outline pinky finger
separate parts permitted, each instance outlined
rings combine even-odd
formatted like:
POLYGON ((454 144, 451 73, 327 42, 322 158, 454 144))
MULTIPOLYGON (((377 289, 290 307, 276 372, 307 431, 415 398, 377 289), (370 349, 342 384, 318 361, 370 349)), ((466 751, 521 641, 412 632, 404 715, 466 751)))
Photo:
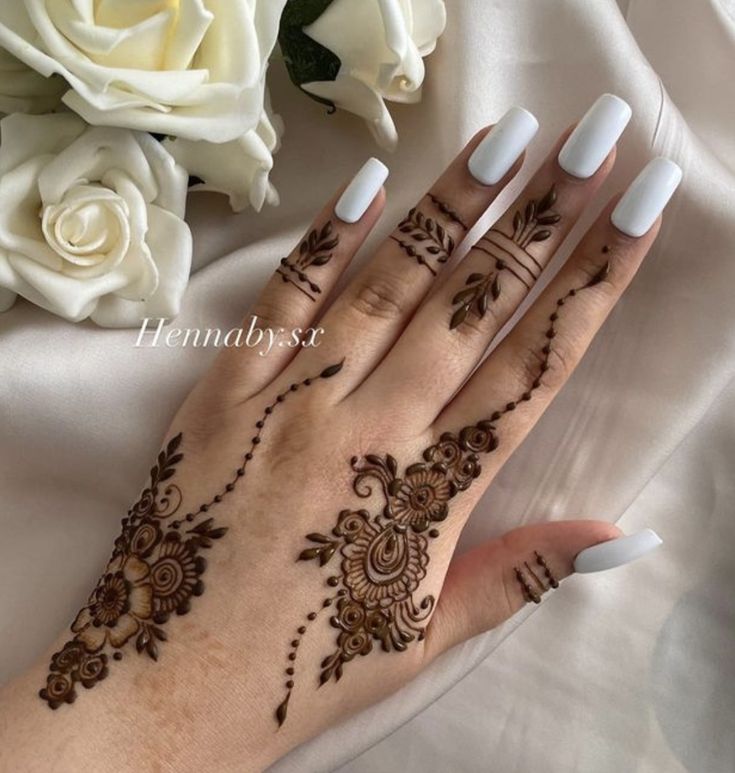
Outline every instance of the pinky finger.
POLYGON ((254 326, 267 337, 267 355, 262 349, 238 346, 226 347, 219 356, 211 375, 237 403, 242 401, 264 388, 278 376, 299 350, 293 346, 294 336, 308 332, 322 312, 326 299, 341 275, 371 232, 384 208, 385 200, 383 186, 389 171, 378 159, 370 158, 348 185, 335 195, 317 216, 303 237, 288 256, 283 258, 253 307, 244 318, 242 325, 243 332, 254 326))
POLYGON ((430 660, 456 644, 499 625, 516 613, 528 603, 540 603, 543 595, 559 586, 560 582, 574 572, 595 572, 624 565, 650 552, 662 543, 653 530, 645 530, 626 537, 615 525, 606 522, 581 520, 544 523, 518 528, 455 559, 450 565, 439 602, 428 629, 426 638, 425 657, 430 660))

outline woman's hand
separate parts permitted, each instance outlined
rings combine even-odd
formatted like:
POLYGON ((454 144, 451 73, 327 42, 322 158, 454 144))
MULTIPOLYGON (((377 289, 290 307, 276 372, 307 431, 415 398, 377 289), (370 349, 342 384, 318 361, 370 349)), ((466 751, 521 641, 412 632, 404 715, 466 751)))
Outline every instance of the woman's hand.
POLYGON ((112 558, 86 604, 50 658, 5 690, 0 716, 7 734, 0 758, 31 771, 53 756, 60 770, 76 770, 91 761, 97 770, 260 770, 297 744, 400 687, 448 647, 497 625, 554 587, 576 567, 587 572, 632 560, 659 542, 649 531, 623 540, 617 527, 600 521, 550 522, 518 529, 453 559, 461 529, 482 493, 558 392, 640 265, 657 234, 660 213, 679 181, 679 168, 663 159, 652 162, 622 199, 609 204, 538 299, 484 362, 485 351, 533 286, 612 168, 615 143, 631 114, 625 102, 606 95, 556 146, 508 211, 437 281, 468 232, 516 173, 538 124, 530 114, 514 107, 493 129, 479 132, 329 308, 324 301, 382 213, 384 168, 374 160, 318 216, 302 242, 282 262, 253 310, 259 327, 278 331, 281 342, 294 330, 320 326, 319 346, 274 346, 266 357, 249 348, 226 348, 176 415, 142 496, 126 515, 112 558))

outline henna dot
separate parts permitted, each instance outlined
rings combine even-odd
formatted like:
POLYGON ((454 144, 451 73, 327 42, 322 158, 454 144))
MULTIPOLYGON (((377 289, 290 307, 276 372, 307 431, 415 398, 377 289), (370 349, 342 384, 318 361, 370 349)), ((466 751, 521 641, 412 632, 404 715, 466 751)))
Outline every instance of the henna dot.
POLYGON ((219 495, 215 495, 214 500, 214 502, 219 503, 221 502, 222 498, 222 496, 218 494, 219 495))
POLYGON ((269 415, 272 414, 273 410, 274 409, 270 406, 268 406, 265 410, 265 414, 269 415))
POLYGON ((300 640, 296 639, 291 642, 291 646, 296 649, 299 645, 299 641, 300 640))
POLYGON ((285 266, 286 265, 288 264, 288 260, 286 257, 282 257, 280 261, 280 264, 285 266))
POLYGON ((179 529, 179 523, 177 522, 172 522, 170 526, 174 529, 179 529))
POLYGON ((289 675, 293 675, 294 673, 294 668, 292 667, 288 667, 285 671, 286 674, 289 675))
POLYGON ((290 391, 294 392, 297 391, 298 387, 298 384, 292 384, 290 387, 290 391))
POLYGON ((552 322, 554 322, 558 320, 558 314, 555 312, 551 314, 549 318, 552 322))
POLYGON ((526 392, 522 395, 521 399, 524 401, 528 401, 531 399, 531 395, 530 392, 526 392))
POLYGON ((206 504, 205 504, 200 507, 201 512, 207 512, 209 508, 210 507, 206 504))
POLYGON ((310 386, 312 382, 313 381, 309 378, 308 378, 304 380, 303 383, 306 386, 310 386))
POLYGON ((497 411, 495 411, 491 416, 491 421, 496 421, 501 418, 501 413, 497 411))
POLYGON ((507 411, 511 411, 515 410, 516 406, 516 402, 509 402, 506 406, 505 410, 507 411))
POLYGON ((123 658, 123 654, 122 653, 118 651, 113 654, 113 658, 118 661, 119 661, 123 658))
POLYGON ((576 289, 573 289, 569 291, 569 296, 573 297, 576 296, 577 292, 576 289))
POLYGON ((323 607, 328 607, 332 604, 332 600, 330 599, 325 599, 323 603, 323 607))
POLYGON ((276 399, 279 403, 283 402, 285 398, 284 395, 278 395, 276 399))
POLYGON ((285 685, 288 690, 289 688, 289 690, 293 688, 294 684, 293 680, 288 680, 285 685))
POLYGON ((437 529, 431 529, 429 532, 429 536, 433 538, 435 538, 439 537, 440 533, 437 529))
POLYGON ((255 426, 258 428, 263 428, 264 424, 263 420, 258 420, 260 421, 257 421, 255 426))
POLYGON ((234 488, 234 484, 232 483, 228 483, 225 488, 227 492, 231 492, 234 488))
POLYGON ((306 627, 305 626, 301 626, 297 629, 298 631, 298 633, 303 635, 306 631, 306 627))
POLYGON ((328 578, 327 583, 328 585, 332 587, 336 587, 339 583, 339 578, 335 576, 333 576, 328 578))
POLYGON ((536 378, 533 383, 532 386, 533 389, 536 389, 540 387, 541 383, 541 382, 540 378, 536 378))
POLYGON ((550 345, 546 344, 542 349, 542 353, 546 355, 550 354, 551 350, 551 349, 550 345))
POLYGON ((565 304, 565 299, 562 298, 557 301, 557 306, 561 307, 562 306, 565 304))
POLYGON ((242 468, 238 468, 237 472, 237 476, 240 477, 242 477, 245 473, 244 469, 242 468))
POLYGON ((343 588, 339 590, 337 595, 340 596, 344 596, 347 594, 347 590, 343 588))
POLYGON ((260 443, 260 438, 257 436, 256 436, 252 438, 252 441, 253 445, 256 445, 260 443))
POLYGON ((185 517, 188 522, 189 522, 193 521, 194 517, 195 516, 191 513, 188 513, 185 517))
POLYGON ((311 621, 313 621, 317 617, 316 613, 312 612, 307 615, 307 619, 311 621))
POLYGON ((602 249, 602 253, 608 253, 610 250, 609 246, 605 245, 602 249))
POLYGON ((253 456, 252 452, 249 452, 245 454, 245 459, 248 461, 252 459, 253 457, 253 456))
POLYGON ((296 653, 292 652, 290 654, 289 652, 288 658, 289 660, 294 661, 296 658, 296 653))
POLYGON ((556 335, 556 332, 552 329, 554 328, 550 328, 546 333, 546 337, 549 339, 553 339, 556 335))

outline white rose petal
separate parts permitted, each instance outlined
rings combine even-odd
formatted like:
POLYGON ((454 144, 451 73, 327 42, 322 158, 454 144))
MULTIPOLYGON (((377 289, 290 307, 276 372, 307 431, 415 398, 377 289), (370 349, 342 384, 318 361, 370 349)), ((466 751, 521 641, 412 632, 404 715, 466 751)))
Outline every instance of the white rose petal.
POLYGON ((446 23, 446 10, 443 0, 334 0, 320 17, 303 30, 315 41, 331 51, 340 59, 341 65, 336 80, 305 83, 301 87, 311 94, 332 101, 337 107, 362 116, 382 146, 393 149, 397 141, 395 125, 383 101, 415 102, 419 100, 425 73, 423 58, 434 50, 437 38, 442 34, 446 23))
POLYGON ((184 220, 188 175, 156 140, 147 134, 118 129, 89 127, 73 113, 35 116, 17 114, 0 121, 0 255, 0 310, 8 309, 17 295, 74 322, 89 317, 104 326, 135 326, 146 316, 171 318, 178 313, 190 271, 192 251, 191 233, 184 220))
POLYGON ((276 43, 280 17, 287 0, 46 0, 0 0, 0 46, 46 77, 57 72, 69 84, 62 101, 92 125, 129 128, 197 142, 196 152, 180 151, 201 168, 200 156, 215 159, 211 187, 229 194, 233 201, 273 201, 277 198, 267 179, 276 142, 269 142, 264 103, 265 78, 269 57, 276 43), (255 187, 251 194, 231 172, 222 182, 223 159, 235 158, 255 187), (204 142, 233 147, 218 150, 206 147, 204 142))
POLYGON ((191 190, 204 190, 228 194, 233 211, 240 212, 250 205, 257 211, 261 210, 264 204, 278 205, 279 199, 277 192, 269 180, 269 174, 273 166, 273 155, 278 149, 283 131, 282 119, 271 112, 269 100, 266 98, 264 111, 258 126, 238 139, 228 143, 216 144, 169 137, 163 144, 178 163, 204 182, 192 186, 191 190))

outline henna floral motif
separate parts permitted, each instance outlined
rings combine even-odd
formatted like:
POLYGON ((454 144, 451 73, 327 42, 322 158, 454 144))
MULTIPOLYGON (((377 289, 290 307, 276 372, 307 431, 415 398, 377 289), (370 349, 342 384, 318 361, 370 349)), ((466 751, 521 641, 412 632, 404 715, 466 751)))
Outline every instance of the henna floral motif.
POLYGON ((434 219, 427 216, 417 208, 413 208, 399 224, 397 229, 400 236, 392 235, 391 237, 408 256, 414 258, 418 264, 426 267, 433 275, 437 275, 437 269, 431 263, 442 264, 448 261, 456 246, 453 238, 441 224, 434 219))
POLYGON ((204 593, 203 577, 207 564, 201 553, 227 534, 227 528, 217 525, 214 519, 204 515, 235 489, 253 455, 267 420, 287 396, 319 379, 332 377, 342 369, 342 362, 324 369, 318 376, 292 384, 269 404, 256 424, 256 432, 233 477, 218 494, 179 520, 172 519, 182 504, 182 495, 178 486, 170 482, 184 456, 180 451, 183 441, 181 433, 170 440, 150 472, 150 483, 122 521, 122 534, 115 540, 113 553, 101 578, 71 627, 74 637, 52 656, 46 685, 38 694, 53 709, 75 700, 77 684, 89 689, 107 676, 110 656, 115 660, 122 660, 124 647, 133 641, 138 653, 144 653, 154 660, 158 659, 158 643, 168 640, 162 627, 174 615, 184 615, 190 611, 193 598, 204 593))
POLYGON ((456 307, 450 321, 450 329, 456 328, 471 314, 483 318, 491 302, 496 301, 501 293, 500 275, 507 271, 529 290, 544 268, 529 251, 530 244, 546 241, 552 234, 551 228, 561 220, 561 216, 552 209, 556 201, 556 190, 553 185, 541 199, 529 201, 525 207, 516 211, 513 220, 513 233, 508 235, 496 228, 492 229, 472 248, 488 255, 492 260, 492 267, 485 273, 471 273, 466 280, 465 287, 452 298, 452 305, 456 307))
MULTIPOLYGON (((572 289, 559 299, 549 318, 538 373, 524 393, 484 419, 455 433, 445 433, 422 453, 423 460, 401 470, 394 456, 370 454, 351 460, 353 491, 363 500, 379 493, 383 505, 375 514, 365 509, 341 511, 330 534, 312 532, 306 536, 310 544, 297 556, 299 561, 315 561, 322 568, 339 556, 337 569, 325 582, 335 592, 323 600, 321 610, 337 605, 329 623, 336 629, 336 649, 321 662, 320 684, 342 678, 345 664, 371 652, 376 642, 383 651, 404 651, 412 642, 421 640, 436 600, 430 595, 419 595, 429 562, 429 540, 440 536, 438 526, 449 516, 449 503, 481 474, 480 455, 492 453, 499 446, 498 423, 507 414, 532 397, 548 368, 560 309, 579 292, 604 280, 610 268, 608 263, 584 287, 572 289)), ((286 694, 275 713, 279 726, 285 722, 293 687, 298 648, 310 624, 319 617, 319 611, 310 611, 291 642, 285 684, 286 694)), ((534 600, 545 588, 559 585, 542 556, 537 555, 538 573, 532 572, 526 562, 516 575, 528 599, 534 600)))
POLYGON ((333 257, 333 250, 339 245, 339 234, 334 235, 334 228, 330 219, 320 230, 314 228, 300 244, 298 257, 292 261, 287 258, 281 259, 281 265, 278 271, 284 282, 290 282, 313 301, 322 291, 319 285, 310 278, 307 272, 309 268, 325 266, 333 257))
POLYGON ((557 588, 560 584, 549 567, 544 557, 536 551, 534 554, 537 566, 535 570, 526 560, 522 566, 514 566, 514 574, 520 585, 525 601, 538 604, 541 602, 541 596, 549 590, 557 588))

